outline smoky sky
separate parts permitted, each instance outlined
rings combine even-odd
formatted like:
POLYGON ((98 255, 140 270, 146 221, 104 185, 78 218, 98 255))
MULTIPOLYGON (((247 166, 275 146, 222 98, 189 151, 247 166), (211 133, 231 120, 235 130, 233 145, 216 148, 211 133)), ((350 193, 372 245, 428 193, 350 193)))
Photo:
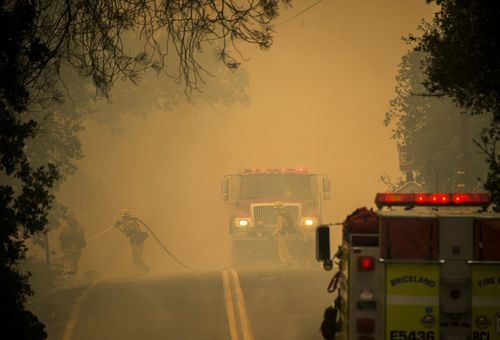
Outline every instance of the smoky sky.
MULTIPOLYGON (((118 217, 120 210, 126 208, 146 222, 175 254, 193 266, 202 269, 218 268, 229 263, 229 242, 227 209, 220 199, 220 181, 223 176, 247 168, 304 167, 312 172, 327 174, 332 181, 332 199, 324 204, 324 221, 333 223, 342 221, 348 213, 361 206, 373 206, 374 193, 385 189, 379 178, 384 172, 393 177, 400 176, 396 143, 390 139, 391 131, 383 126, 383 119, 394 93, 397 68, 402 56, 410 48, 401 38, 415 31, 423 18, 431 19, 434 9, 422 0, 327 0, 296 18, 276 27, 274 45, 266 51, 244 46, 240 49, 246 60, 241 64, 249 78, 245 91, 248 101, 225 105, 189 104, 189 100, 182 100, 169 110, 155 109, 141 116, 128 112, 120 115, 122 132, 118 134, 89 118, 81 135, 85 156, 78 164, 82 170, 61 186, 59 196, 75 213, 90 237, 111 226, 118 217)), ((108 277, 130 273, 134 271, 126 238, 116 231, 112 231, 89 243, 82 256, 82 271, 95 270, 108 277)), ((156 274, 181 270, 150 237, 146 242, 144 257, 156 274)), ((283 22, 314 2, 302 0, 293 2, 294 7, 284 12, 278 22, 283 22)), ((141 97, 141 86, 132 91, 133 96, 141 97)), ((114 111, 112 102, 108 109, 114 111)))

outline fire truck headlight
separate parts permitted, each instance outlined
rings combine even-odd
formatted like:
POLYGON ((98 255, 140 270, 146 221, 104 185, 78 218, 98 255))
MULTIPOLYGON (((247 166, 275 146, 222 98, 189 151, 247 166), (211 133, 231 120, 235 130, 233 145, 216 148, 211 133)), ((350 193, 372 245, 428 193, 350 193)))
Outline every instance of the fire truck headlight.
POLYGON ((236 225, 239 227, 248 227, 250 224, 248 219, 241 218, 243 219, 237 219, 236 221, 236 225))
POLYGON ((317 219, 313 218, 304 218, 302 224, 306 227, 312 227, 317 225, 317 219))

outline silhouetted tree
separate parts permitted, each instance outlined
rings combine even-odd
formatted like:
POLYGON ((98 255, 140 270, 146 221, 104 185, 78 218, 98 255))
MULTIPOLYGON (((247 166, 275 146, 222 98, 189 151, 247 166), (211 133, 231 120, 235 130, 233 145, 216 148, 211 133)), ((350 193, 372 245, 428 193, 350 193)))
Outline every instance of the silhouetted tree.
POLYGON ((486 166, 484 158, 474 144, 473 138, 478 139, 482 129, 489 124, 490 115, 479 115, 470 117, 448 97, 440 97, 421 95, 425 90, 423 83, 426 75, 422 72, 421 66, 425 53, 410 50, 402 59, 397 76, 396 96, 390 103, 390 110, 386 113, 385 126, 392 126, 393 134, 392 138, 396 140, 399 146, 404 146, 407 154, 415 168, 417 182, 425 185, 428 190, 435 190, 450 192, 457 190, 457 171, 467 169, 468 191, 478 186, 477 178, 486 176, 486 166), (468 124, 465 132, 462 124, 468 124), (468 163, 464 169, 464 162, 468 163))
POLYGON ((200 59, 208 73, 202 83, 196 91, 192 91, 186 96, 185 89, 173 78, 151 70, 142 74, 139 86, 130 86, 130 82, 118 82, 111 90, 107 101, 99 101, 92 104, 92 116, 87 116, 100 124, 105 125, 114 131, 119 131, 121 126, 120 122, 126 112, 145 117, 153 111, 159 111, 172 113, 185 110, 184 105, 194 108, 198 107, 206 113, 207 105, 217 110, 222 110, 236 103, 247 104, 250 100, 245 91, 248 84, 248 74, 243 67, 236 69, 228 69, 225 65, 215 58, 214 51, 210 49, 200 54, 200 59))
MULTIPOLYGON (((208 46, 216 47, 221 61, 231 69, 239 66, 237 42, 245 42, 267 48, 272 44, 272 22, 278 15, 280 3, 285 5, 290 1, 266 0, 237 1, 185 0, 136 1, 132 0, 107 1, 103 0, 0 0, 0 243, 0 289, 1 337, 11 339, 42 339, 46 337, 44 327, 33 314, 25 310, 25 299, 31 292, 26 275, 19 274, 18 263, 25 255, 26 247, 23 240, 44 228, 52 199, 50 191, 60 176, 71 170, 71 166, 59 172, 56 166, 60 158, 47 156, 52 144, 34 143, 28 150, 27 143, 38 135, 41 129, 66 124, 65 117, 61 121, 51 106, 64 96, 65 79, 63 70, 68 67, 77 70, 80 76, 91 80, 97 94, 106 96, 117 79, 129 79, 135 83, 141 71, 151 68, 161 71, 173 66, 175 76, 188 90, 196 88, 205 71, 197 58, 199 51, 208 46), (134 33, 143 43, 140 49, 127 49, 124 39, 134 33), (174 65, 166 64, 170 55, 175 56, 177 61, 174 65), (51 124, 43 125, 48 120, 52 120, 51 124)), ((78 145, 70 143, 70 157, 78 157, 78 145)), ((64 134, 57 139, 64 140, 64 134)))
POLYGON ((483 0, 428 0, 429 3, 434 2, 440 6, 432 22, 421 26, 422 36, 410 38, 417 42, 416 50, 425 53, 426 58, 422 65, 426 76, 424 83, 427 93, 437 96, 447 96, 451 98, 461 107, 471 114, 480 114, 489 113, 493 115, 490 126, 484 129, 477 143, 485 154, 489 165, 489 171, 483 186, 489 190, 496 205, 496 209, 500 211, 500 171, 500 155, 495 147, 500 138, 500 37, 498 26, 500 19, 500 2, 483 0))
POLYGON ((36 21, 36 12, 31 3, 27 2, 6 3, 0 1, 0 75, 0 166, 2 182, 0 189, 0 216, 1 220, 0 237, 0 289, 1 335, 6 338, 31 339, 41 339, 46 337, 43 326, 31 312, 25 310, 24 305, 31 290, 27 282, 27 276, 19 273, 17 268, 19 259, 23 258, 26 250, 23 240, 44 227, 51 199, 48 191, 57 178, 56 168, 51 164, 34 168, 30 165, 24 151, 25 141, 35 135, 36 122, 33 120, 23 121, 20 116, 26 110, 30 100, 30 92, 27 84, 32 73, 45 59, 48 51, 45 45, 35 37, 36 21))

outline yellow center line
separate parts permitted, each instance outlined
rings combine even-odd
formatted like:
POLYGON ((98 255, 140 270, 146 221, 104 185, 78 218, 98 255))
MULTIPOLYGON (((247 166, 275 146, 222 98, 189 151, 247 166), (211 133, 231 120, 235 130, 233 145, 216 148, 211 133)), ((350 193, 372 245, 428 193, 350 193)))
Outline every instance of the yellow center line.
POLYGON ((240 321, 244 340, 253 340, 253 336, 248 317, 246 309, 244 297, 242 291, 238 274, 236 271, 232 271, 233 282, 237 298, 240 321))
POLYGON ((71 340, 73 336, 74 329, 76 325, 76 322, 78 318, 83 300, 91 289, 95 286, 97 282, 94 282, 88 287, 84 290, 76 300, 70 315, 69 321, 67 322, 62 339, 63 340, 71 340))
POLYGON ((230 332, 231 340, 238 340, 238 336, 236 323, 234 310, 234 306, 231 292, 231 288, 229 280, 229 275, 227 271, 222 271, 223 283, 224 293, 225 299, 225 303, 230 332))

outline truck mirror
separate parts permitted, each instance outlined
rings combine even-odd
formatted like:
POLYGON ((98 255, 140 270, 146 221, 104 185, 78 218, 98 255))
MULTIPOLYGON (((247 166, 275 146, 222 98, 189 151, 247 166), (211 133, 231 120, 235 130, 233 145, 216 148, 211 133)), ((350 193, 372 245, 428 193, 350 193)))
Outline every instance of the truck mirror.
POLYGON ((330 180, 327 176, 323 177, 323 199, 325 200, 329 200, 331 197, 330 193, 331 191, 331 185, 330 180))
POLYGON ((229 192, 229 182, 227 177, 225 177, 221 182, 221 197, 222 201, 227 201, 229 197, 228 190, 229 192))
POLYGON ((316 261, 327 262, 331 261, 330 246, 330 229, 328 225, 321 225, 316 228, 316 261))

